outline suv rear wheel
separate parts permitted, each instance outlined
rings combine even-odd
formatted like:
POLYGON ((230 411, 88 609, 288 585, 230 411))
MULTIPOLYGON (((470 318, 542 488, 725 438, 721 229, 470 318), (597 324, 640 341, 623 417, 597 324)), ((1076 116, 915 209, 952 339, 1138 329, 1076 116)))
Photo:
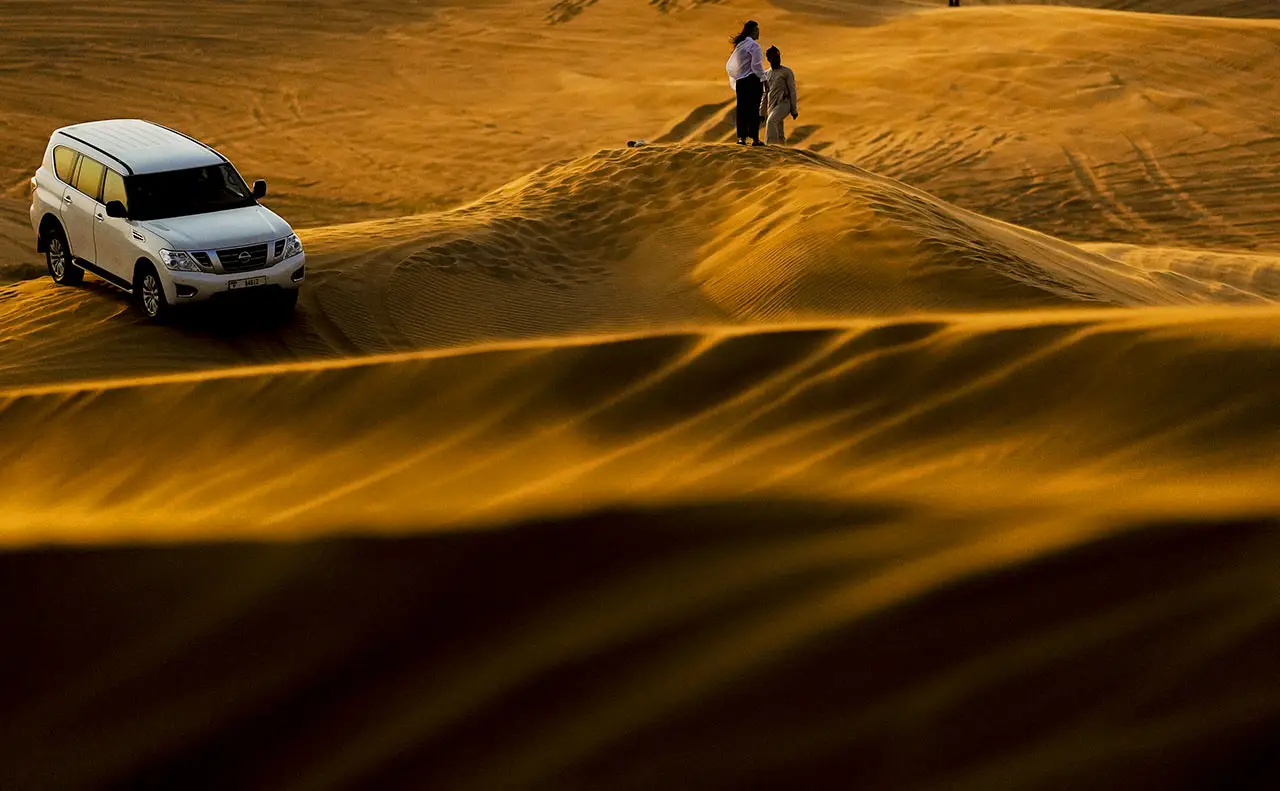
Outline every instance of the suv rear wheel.
POLYGON ((48 233, 45 241, 46 259, 49 273, 54 282, 63 285, 73 286, 82 283, 84 275, 84 270, 74 264, 65 235, 60 226, 55 225, 48 233))
POLYGON ((135 304, 144 317, 150 320, 160 322, 168 318, 170 307, 165 295, 163 285, 155 268, 149 263, 145 263, 138 266, 135 276, 134 287, 134 296, 135 304))

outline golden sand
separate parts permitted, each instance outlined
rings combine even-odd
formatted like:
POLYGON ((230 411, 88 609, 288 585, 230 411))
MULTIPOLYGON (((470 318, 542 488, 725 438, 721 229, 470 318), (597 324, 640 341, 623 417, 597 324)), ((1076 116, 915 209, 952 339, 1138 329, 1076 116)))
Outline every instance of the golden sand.
POLYGON ((968 1, 960 10, 921 0, 337 2, 46 2, 0 2, 0 636, 0 788, 408 788, 1276 788, 1280 716, 1280 272, 1280 9, 1263 0, 1105 0, 1045 5, 968 1), (298 315, 284 327, 199 311, 170 327, 145 326, 101 280, 66 289, 45 278, 27 220, 27 182, 54 127, 104 117, 147 117, 207 140, 271 189, 265 203, 302 230, 309 272, 298 315), (751 16, 798 74, 801 110, 788 148, 738 149, 723 68, 727 36, 751 16))

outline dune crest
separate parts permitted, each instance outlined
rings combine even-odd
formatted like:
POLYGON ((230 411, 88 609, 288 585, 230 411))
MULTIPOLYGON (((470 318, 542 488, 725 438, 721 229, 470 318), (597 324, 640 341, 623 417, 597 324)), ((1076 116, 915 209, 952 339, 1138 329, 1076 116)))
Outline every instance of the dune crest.
MULTIPOLYGON (((420 345, 436 345, 439 333, 481 332, 481 337, 528 337, 532 324, 544 332, 631 331, 644 326, 695 322, 808 320, 861 315, 896 315, 917 311, 976 311, 1095 304, 1128 306, 1270 301, 1259 294, 1185 273, 1176 278, 1160 276, 1046 236, 964 211, 905 185, 805 150, 744 150, 731 146, 700 144, 609 151, 544 168, 452 213, 421 217, 421 240, 396 241, 384 254, 334 252, 320 257, 318 301, 339 327, 344 309, 358 337, 400 337, 420 345), (385 305, 391 327, 371 327, 377 305, 385 305), (346 309, 353 299, 360 299, 366 310, 346 309), (453 314, 457 305, 466 305, 466 316, 453 314)), ((321 231, 319 238, 336 250, 357 246, 380 225, 321 231)))
POLYGON ((1152 266, 1146 258, 1136 266, 1126 248, 1075 245, 967 211, 898 182, 809 151, 697 144, 609 150, 545 167, 454 211, 304 230, 310 270, 302 318, 288 327, 262 330, 179 328, 179 332, 156 333, 125 316, 124 298, 97 283, 80 292, 35 282, 0 290, 0 349, 13 349, 0 382, 68 381, 124 368, 140 373, 439 348, 496 341, 770 322, 844 321, 851 317, 1107 306, 1121 307, 1273 303, 1279 296, 1266 273, 1242 278, 1238 266, 1152 266))
POLYGON ((0 390, 0 426, 8 440, 3 456, 4 544, 119 539, 294 538, 362 524, 393 531, 438 529, 625 503, 668 504, 698 497, 871 497, 918 502, 945 510, 1072 507, 1085 522, 1085 492, 1108 492, 1095 518, 1163 518, 1184 512, 1218 518, 1280 507, 1275 469, 1259 462, 1280 457, 1280 380, 1259 377, 1280 354, 1277 310, 1196 309, 1027 313, 692 332, 508 344, 462 353, 425 353, 0 390), (150 459, 170 459, 159 478, 150 459))

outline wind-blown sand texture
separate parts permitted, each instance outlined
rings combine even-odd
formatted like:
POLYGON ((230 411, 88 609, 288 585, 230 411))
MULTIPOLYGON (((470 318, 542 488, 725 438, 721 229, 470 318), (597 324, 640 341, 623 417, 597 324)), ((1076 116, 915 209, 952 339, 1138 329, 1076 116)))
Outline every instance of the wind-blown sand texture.
POLYGON ((1280 775, 1280 353, 1280 7, 1262 0, 1120 0, 1039 5, 968 1, 961 10, 922 0, 337 2, 135 1, 109 4, 0 2, 0 481, 0 788, 548 788, 1277 788, 1280 775), (102 281, 62 289, 45 277, 27 222, 27 181, 54 127, 100 117, 148 117, 208 140, 272 189, 265 202, 303 230, 309 276, 297 317, 283 326, 199 310, 170 328, 143 325, 102 281), (738 149, 723 68, 727 36, 750 16, 799 75, 801 113, 788 148, 738 149))

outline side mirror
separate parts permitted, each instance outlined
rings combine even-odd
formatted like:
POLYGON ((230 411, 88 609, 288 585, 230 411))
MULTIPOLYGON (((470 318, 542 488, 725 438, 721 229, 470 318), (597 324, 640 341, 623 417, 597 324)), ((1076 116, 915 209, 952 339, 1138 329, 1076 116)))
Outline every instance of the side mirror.
POLYGON ((255 199, 260 199, 266 196, 267 192, 267 181, 258 178, 253 184, 253 195, 255 199))
POLYGON ((114 218, 127 218, 127 211, 125 206, 120 200, 111 200, 106 204, 105 208, 107 216, 114 218))

